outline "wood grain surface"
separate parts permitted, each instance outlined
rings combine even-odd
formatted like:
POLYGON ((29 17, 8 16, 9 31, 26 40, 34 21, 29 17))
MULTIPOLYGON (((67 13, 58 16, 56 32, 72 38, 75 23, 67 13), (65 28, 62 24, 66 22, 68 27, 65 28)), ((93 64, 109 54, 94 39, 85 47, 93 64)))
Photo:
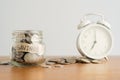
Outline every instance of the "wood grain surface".
MULTIPOLYGON (((109 61, 105 63, 99 64, 77 64, 65 65, 64 67, 60 68, 43 68, 38 66, 30 67, 14 67, 10 65, 0 65, 0 80, 120 80, 120 56, 111 56, 113 57, 109 57, 109 61)), ((4 57, 0 57, 0 61, 4 61, 9 59, 10 58, 4 57)))

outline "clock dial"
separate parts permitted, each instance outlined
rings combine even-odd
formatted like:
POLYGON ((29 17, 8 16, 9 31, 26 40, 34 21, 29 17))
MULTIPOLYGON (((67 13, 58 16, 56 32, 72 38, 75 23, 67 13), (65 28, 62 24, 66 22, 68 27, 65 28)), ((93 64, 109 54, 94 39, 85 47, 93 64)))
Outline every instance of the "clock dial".
POLYGON ((83 29, 78 38, 78 43, 77 43, 79 51, 81 52, 88 57, 92 58, 97 59, 105 57, 110 49, 112 44, 112 40, 111 35, 108 29, 107 30, 104 26, 95 24, 94 25, 90 25, 84 29, 83 29))

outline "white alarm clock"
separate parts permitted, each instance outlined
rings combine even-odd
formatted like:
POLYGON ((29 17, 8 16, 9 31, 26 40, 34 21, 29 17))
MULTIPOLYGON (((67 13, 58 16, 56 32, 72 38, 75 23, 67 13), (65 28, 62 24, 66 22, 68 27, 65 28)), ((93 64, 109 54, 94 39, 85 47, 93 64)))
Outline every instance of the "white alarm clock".
POLYGON ((110 27, 108 23, 104 20, 104 16, 100 14, 86 14, 82 19, 78 27, 78 28, 80 31, 80 32, 77 38, 77 48, 78 50, 82 55, 92 59, 101 59, 107 56, 111 48, 112 44, 112 37, 110 27), (91 16, 97 16, 98 18, 98 15, 101 19, 102 20, 94 21, 96 22, 88 21, 86 18, 89 16, 93 15, 91 16))

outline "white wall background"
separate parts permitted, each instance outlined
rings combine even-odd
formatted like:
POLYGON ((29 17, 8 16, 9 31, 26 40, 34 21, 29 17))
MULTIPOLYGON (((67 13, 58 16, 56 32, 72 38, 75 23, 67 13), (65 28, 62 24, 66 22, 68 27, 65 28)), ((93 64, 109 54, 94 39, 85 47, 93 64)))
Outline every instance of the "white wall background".
POLYGON ((120 1, 118 0, 0 0, 0 55, 8 55, 10 54, 11 40, 11 33, 15 30, 24 29, 43 30, 44 34, 44 41, 46 44, 46 55, 79 55, 78 51, 77 51, 75 43, 76 43, 76 38, 79 32, 78 30, 77 32, 77 25, 79 24, 81 16, 85 14, 86 13, 95 12, 99 12, 105 15, 106 19, 110 22, 112 26, 112 30, 114 37, 114 45, 110 55, 120 55, 120 35, 120 9, 120 1))

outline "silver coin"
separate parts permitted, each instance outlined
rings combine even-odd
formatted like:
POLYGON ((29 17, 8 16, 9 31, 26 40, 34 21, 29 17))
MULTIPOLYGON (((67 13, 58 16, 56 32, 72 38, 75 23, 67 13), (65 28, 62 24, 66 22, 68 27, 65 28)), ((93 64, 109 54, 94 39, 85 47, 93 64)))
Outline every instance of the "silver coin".
POLYGON ((81 58, 83 57, 77 57, 76 59, 76 63, 81 63, 81 58))
POLYGON ((56 62, 59 64, 63 64, 66 63, 64 58, 58 58, 60 59, 56 62))
POLYGON ((9 65, 11 63, 8 61, 2 61, 1 60, 0 65, 9 65))
POLYGON ((92 63, 97 64, 101 63, 101 61, 99 60, 91 60, 92 63))
POLYGON ((34 53, 27 53, 24 57, 25 62, 28 63, 35 63, 39 61, 39 56, 34 53))
POLYGON ((48 61, 44 63, 47 65, 53 65, 57 63, 53 62, 48 62, 48 61))
POLYGON ((20 52, 16 53, 15 56, 16 58, 20 58, 24 56, 23 55, 26 53, 20 52))
POLYGON ((43 64, 39 66, 42 66, 40 67, 47 68, 52 68, 52 66, 44 64, 43 64))
POLYGON ((54 67, 58 68, 62 68, 64 66, 62 65, 56 64, 58 65, 54 65, 54 67))
POLYGON ((72 63, 68 63, 64 62, 66 63, 61 63, 61 65, 68 65, 72 63))
POLYGON ((61 64, 66 62, 65 61, 64 58, 51 58, 53 59, 49 59, 48 62, 53 62, 57 64, 61 64))
POLYGON ((48 59, 48 62, 53 62, 57 63, 58 61, 58 59, 56 58, 52 58, 48 59))
POLYGON ((92 62, 88 59, 86 58, 82 58, 80 59, 81 63, 90 63, 92 62))
POLYGON ((66 60, 66 62, 72 64, 76 63, 76 57, 67 57, 66 60))
POLYGON ((24 63, 23 62, 25 61, 23 59, 19 58, 15 58, 14 60, 18 62, 24 63))

